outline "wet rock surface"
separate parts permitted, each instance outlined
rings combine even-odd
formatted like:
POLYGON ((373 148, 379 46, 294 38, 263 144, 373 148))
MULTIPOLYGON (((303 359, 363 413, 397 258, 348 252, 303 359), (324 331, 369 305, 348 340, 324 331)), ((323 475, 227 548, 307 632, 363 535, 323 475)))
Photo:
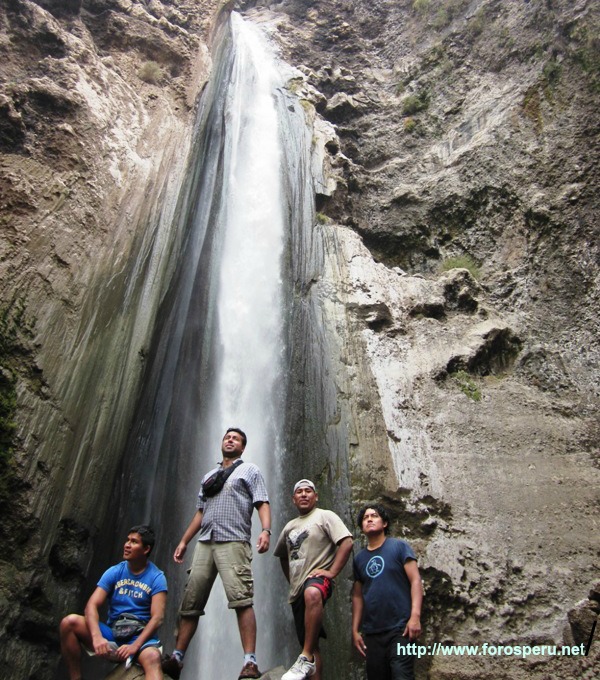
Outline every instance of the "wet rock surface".
MULTIPOLYGON (((216 5, 211 3, 111 2, 39 2, 11 0, 0 7, 0 209, 0 317, 0 347, 2 420, 0 466, 0 594, 0 648, 7 677, 54 677, 58 654, 58 620, 69 611, 80 611, 99 570, 108 565, 105 546, 100 563, 93 560, 119 466, 128 408, 109 408, 103 424, 102 405, 117 384, 125 402, 133 402, 154 311, 144 304, 145 321, 135 329, 123 318, 127 305, 138 305, 141 293, 128 283, 133 254, 160 249, 161 229, 172 220, 175 200, 166 187, 182 175, 190 144, 195 102, 210 70, 206 40, 216 5), (124 358, 112 343, 122 333, 118 346, 131 349, 131 361, 124 358), (92 462, 95 437, 101 448, 100 464, 92 462), (144 239, 139 225, 151 226, 144 239)), ((145 271, 160 279, 160 267, 145 271)))
MULTIPOLYGON (((307 83, 326 99, 310 98, 317 111, 332 124, 340 142, 329 144, 337 163, 337 189, 319 203, 329 258, 321 289, 332 335, 340 334, 339 399, 351 412, 354 501, 379 498, 391 505, 395 532, 412 541, 421 557, 427 592, 425 641, 563 642, 563 629, 570 618, 583 638, 594 616, 594 606, 575 607, 596 577, 595 516, 598 500, 598 326, 593 310, 599 304, 596 203, 590 183, 596 182, 598 71, 582 63, 598 51, 587 39, 598 26, 598 10, 589 3, 368 3, 306 5, 292 1, 271 7, 285 53, 292 62, 301 64, 307 83), (386 431, 386 452, 371 433, 386 431)), ((421 659, 421 672, 435 678, 593 676, 598 662, 594 651, 589 659, 548 658, 521 663, 513 659, 421 659)))

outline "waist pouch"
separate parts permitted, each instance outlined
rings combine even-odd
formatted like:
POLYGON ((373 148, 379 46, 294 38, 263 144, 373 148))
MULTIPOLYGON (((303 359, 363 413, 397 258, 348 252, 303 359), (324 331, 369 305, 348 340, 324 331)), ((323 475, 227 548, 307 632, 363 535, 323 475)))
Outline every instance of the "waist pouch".
POLYGON ((143 621, 132 615, 123 614, 110 626, 116 641, 123 640, 127 640, 134 636, 139 635, 146 626, 146 622, 143 621))

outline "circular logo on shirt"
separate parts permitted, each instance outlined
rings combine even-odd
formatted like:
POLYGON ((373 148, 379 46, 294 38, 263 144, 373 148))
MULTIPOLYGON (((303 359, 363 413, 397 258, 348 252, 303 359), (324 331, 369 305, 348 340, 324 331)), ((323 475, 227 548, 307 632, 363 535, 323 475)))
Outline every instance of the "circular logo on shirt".
POLYGON ((369 561, 366 566, 366 572, 369 577, 374 578, 378 577, 384 570, 385 563, 383 557, 379 556, 373 556, 369 561))

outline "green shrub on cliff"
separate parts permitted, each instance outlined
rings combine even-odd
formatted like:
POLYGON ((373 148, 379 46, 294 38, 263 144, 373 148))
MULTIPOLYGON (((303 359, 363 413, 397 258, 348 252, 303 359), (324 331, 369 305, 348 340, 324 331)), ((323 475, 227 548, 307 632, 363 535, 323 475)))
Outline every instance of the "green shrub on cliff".
POLYGON ((561 71, 561 66, 554 58, 545 63, 543 70, 543 75, 545 80, 548 85, 552 87, 556 85, 560 79, 561 71))
POLYGON ((475 401, 481 401, 481 392, 473 379, 467 371, 460 370, 452 374, 453 379, 459 388, 466 396, 475 401))
POLYGON ((440 270, 443 272, 453 269, 467 269, 471 275, 475 280, 479 280, 481 273, 480 269, 476 262, 468 255, 461 255, 447 258, 441 263, 440 270))
POLYGON ((572 53, 572 58, 588 76, 591 89, 596 92, 600 90, 600 37, 599 39, 600 21, 591 17, 588 21, 574 24, 570 31, 569 36, 576 45, 572 53))
POLYGON ((417 12, 423 14, 427 12, 430 8, 431 0, 414 0, 413 5, 413 9, 417 12))
POLYGON ((440 30, 449 26, 452 21, 459 16, 463 9, 468 6, 470 0, 439 0, 435 2, 431 0, 414 0, 412 7, 415 12, 428 18, 431 24, 436 30, 440 30))
POLYGON ((402 113, 409 116, 425 110, 429 107, 429 96, 426 91, 422 91, 415 95, 410 95, 405 98, 402 103, 402 113))
POLYGON ((163 78, 163 72, 159 64, 154 61, 148 61, 143 64, 138 73, 139 78, 145 82, 151 84, 159 84, 163 78))
POLYGON ((15 428, 14 418, 16 411, 16 380, 12 371, 8 368, 12 358, 18 350, 17 327, 14 315, 10 307, 0 310, 0 507, 8 500, 10 493, 11 480, 14 475, 13 464, 13 447, 15 428))
POLYGON ((404 119, 403 128, 404 128, 404 132, 410 134, 416 131, 417 125, 416 121, 412 117, 408 117, 404 119))
POLYGON ((14 475, 14 460, 13 441, 16 426, 13 419, 16 411, 16 381, 9 371, 2 369, 0 373, 0 507, 9 499, 11 482, 14 475))

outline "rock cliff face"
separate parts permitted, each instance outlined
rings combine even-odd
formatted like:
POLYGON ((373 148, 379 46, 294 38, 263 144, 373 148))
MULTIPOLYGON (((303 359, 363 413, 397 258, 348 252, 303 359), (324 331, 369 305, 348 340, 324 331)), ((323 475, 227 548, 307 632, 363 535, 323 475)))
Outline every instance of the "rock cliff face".
POLYGON ((64 610, 81 605, 80 587, 86 575, 98 571, 92 562, 97 536, 110 517, 109 498, 119 467, 159 299, 150 294, 170 273, 165 233, 177 213, 176 190, 181 183, 193 134, 193 107, 211 65, 205 43, 216 7, 210 3, 54 2, 17 2, 4 2, 0 11, 0 48, 3 62, 0 98, 0 186, 2 210, 1 296, 2 300, 2 445, 1 472, 2 603, 1 646, 8 677, 52 677, 56 666, 56 624, 64 610))
MULTIPOLYGON (((413 542, 422 556, 427 593, 426 639, 516 644, 532 640, 573 641, 572 619, 582 615, 590 625, 574 637, 586 642, 599 606, 590 588, 597 577, 596 515, 598 498, 598 323, 598 235, 595 223, 597 168, 598 12, 590 3, 430 2, 305 4, 291 2, 273 7, 284 52, 319 93, 306 94, 318 113, 335 126, 337 138, 326 143, 338 190, 316 197, 326 234, 329 267, 320 285, 332 330, 340 330, 340 400, 349 402, 355 501, 379 497, 394 508, 397 531, 413 542), (387 433, 387 447, 373 440, 374 433, 387 433)), ((594 676, 593 660, 538 659, 534 665, 509 658, 427 658, 423 671, 434 677, 594 676)))
MULTIPOLYGON (((328 359, 337 385, 338 421, 329 427, 346 428, 352 500, 334 499, 346 514, 364 499, 381 499, 391 507, 395 533, 408 539, 418 552, 426 586, 425 641, 502 645, 586 643, 598 610, 599 384, 598 307, 600 302, 597 212, 600 64, 598 3, 560 0, 319 1, 239 6, 274 37, 287 61, 304 74, 290 83, 314 121, 315 162, 326 169, 317 200, 318 231, 324 247, 324 272, 315 284, 333 351, 328 359)), ((2 652, 10 677, 51 678, 57 657, 55 627, 62 613, 77 603, 99 533, 109 521, 108 497, 118 468, 158 303, 149 293, 172 272, 164 232, 179 210, 175 198, 192 140, 193 105, 211 66, 206 44, 216 7, 208 1, 48 0, 8 0, 0 9, 0 180, 2 240, 0 267, 2 476, 0 486, 2 652)), ((420 661, 422 678, 595 677, 598 672, 598 640, 587 658, 425 657, 420 661)), ((356 664, 347 676, 362 677, 356 664)))

